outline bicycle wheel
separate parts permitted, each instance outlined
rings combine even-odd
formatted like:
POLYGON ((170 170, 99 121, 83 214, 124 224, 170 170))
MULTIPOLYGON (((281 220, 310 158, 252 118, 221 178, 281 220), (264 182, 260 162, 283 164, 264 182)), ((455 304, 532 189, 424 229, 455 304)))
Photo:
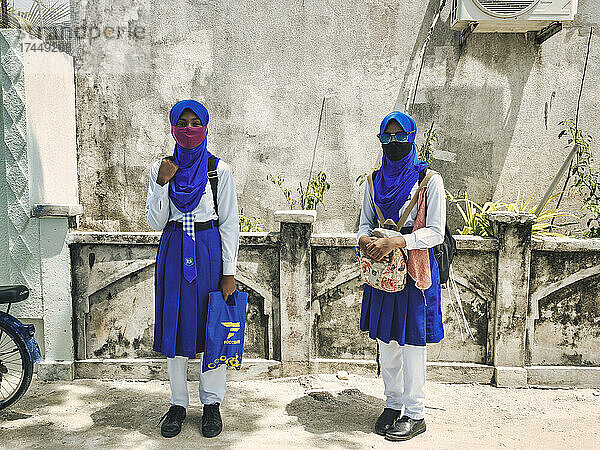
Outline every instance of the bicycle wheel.
POLYGON ((3 323, 0 323, 0 410, 9 406, 15 402, 25 393, 29 386, 33 375, 33 364, 30 358, 23 340, 14 330, 3 323))

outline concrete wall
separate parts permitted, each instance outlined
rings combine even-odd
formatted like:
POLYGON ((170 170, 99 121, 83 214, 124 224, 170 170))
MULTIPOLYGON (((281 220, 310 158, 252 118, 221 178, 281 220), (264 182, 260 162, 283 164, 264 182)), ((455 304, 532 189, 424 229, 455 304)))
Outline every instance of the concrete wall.
MULTIPOLYGON (((131 2, 102 0, 94 2, 75 2, 78 23, 89 26, 128 25, 144 27, 143 37, 137 40, 100 37, 85 41, 76 60, 77 112, 81 200, 85 207, 83 226, 97 230, 149 231, 143 213, 149 167, 155 159, 172 153, 173 141, 169 133, 168 110, 178 99, 195 98, 205 103, 211 115, 209 149, 232 165, 241 208, 245 214, 265 218, 268 231, 278 229, 272 211, 288 206, 278 189, 265 178, 268 173, 282 174, 292 190, 308 178, 322 102, 325 97, 325 112, 314 167, 325 170, 332 184, 314 227, 317 232, 356 231, 363 186, 356 184, 356 177, 379 163, 382 151, 375 137, 381 118, 396 105, 403 105, 409 86, 410 67, 415 63, 439 0, 404 2, 389 0, 357 1, 218 1, 131 2)), ((451 193, 466 189, 474 200, 513 199, 519 190, 534 195, 532 203, 540 199, 566 154, 557 138, 559 120, 574 116, 590 25, 598 25, 600 5, 592 0, 580 0, 576 20, 540 46, 534 44, 531 34, 472 34, 463 48, 458 45, 458 34, 449 29, 449 3, 443 12, 426 54, 414 115, 420 128, 418 142, 433 120, 439 132, 440 149, 455 154, 455 162, 434 160, 434 167, 441 172, 451 193)), ((600 119, 600 74, 595 63, 600 56, 597 36, 592 41, 589 69, 581 105, 580 126, 598 136, 600 119)), ((573 211, 581 206, 576 197, 569 194, 562 205, 573 211)), ((451 229, 459 225, 457 210, 448 208, 451 229)))
POLYGON ((600 257, 597 240, 573 242, 563 239, 552 239, 535 245, 532 255, 532 274, 530 286, 531 294, 530 298, 532 314, 535 319, 534 331, 529 358, 531 364, 538 365, 600 366, 600 257))
MULTIPOLYGON (((600 386, 600 349, 598 345, 600 308, 600 239, 555 239, 531 240, 532 216, 501 212, 490 214, 495 234, 493 238, 457 236, 458 254, 453 263, 453 278, 460 295, 460 302, 446 289, 442 289, 442 309, 445 337, 440 343, 427 346, 431 378, 447 381, 494 383, 500 386, 524 386, 528 384, 600 386)), ((276 216, 281 225, 280 232, 241 233, 236 283, 239 289, 249 293, 244 370, 254 376, 294 375, 316 371, 333 371, 343 369, 372 374, 375 369, 376 343, 359 330, 362 288, 353 248, 356 242, 354 233, 313 233, 314 212, 277 211, 276 216)), ((154 266, 159 233, 109 233, 76 231, 69 236, 72 262, 76 350, 75 374, 82 377, 165 377, 164 358, 152 350, 154 315, 154 266)))
POLYGON ((35 324, 36 338, 46 362, 53 362, 52 370, 64 367, 62 374, 68 377, 72 366, 73 354, 70 259, 66 238, 70 219, 79 212, 75 135, 75 106, 73 61, 71 56, 43 46, 42 42, 14 29, 1 29, 0 34, 0 47, 2 99, 2 121, 0 147, 0 285, 25 284, 30 290, 29 298, 11 307, 11 313, 24 322, 35 324))

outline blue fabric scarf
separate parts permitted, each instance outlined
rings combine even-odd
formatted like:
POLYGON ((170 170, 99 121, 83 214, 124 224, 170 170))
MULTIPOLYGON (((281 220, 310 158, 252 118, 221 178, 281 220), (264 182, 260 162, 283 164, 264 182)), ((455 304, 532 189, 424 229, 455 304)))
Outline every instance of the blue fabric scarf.
POLYGON ((380 208, 385 219, 391 218, 396 224, 399 219, 399 211, 407 200, 414 184, 418 181, 419 172, 428 166, 427 162, 419 159, 415 142, 417 126, 413 118, 408 115, 398 111, 394 111, 386 116, 381 123, 379 132, 383 133, 389 121, 394 118, 406 133, 415 132, 408 135, 408 139, 413 145, 407 156, 397 161, 392 161, 383 154, 381 166, 374 179, 374 202, 380 208))
MULTIPOLYGON (((207 181, 207 172, 208 158, 212 155, 207 149, 207 137, 201 144, 192 149, 187 149, 181 146, 176 142, 174 148, 173 159, 179 168, 170 182, 169 189, 169 195, 177 209, 184 213, 193 211, 197 206, 204 192, 207 181)), ((202 125, 207 126, 209 119, 209 113, 202 104, 193 100, 182 100, 174 105, 170 112, 170 124, 176 126, 178 120, 184 109, 189 108, 200 118, 202 125)))
MULTIPOLYGON (((175 207, 184 214, 182 239, 183 255, 183 276, 190 283, 196 278, 195 233, 192 211, 197 207, 204 192, 208 179, 207 175, 208 159, 212 155, 207 149, 207 137, 194 149, 188 149, 181 146, 176 142, 174 149, 173 160, 179 168, 169 182, 169 195, 175 207)), ((207 109, 199 102, 192 100, 182 100, 174 105, 170 112, 170 123, 175 127, 182 112, 187 108, 191 109, 200 119, 204 127, 208 124, 209 116, 207 109)))

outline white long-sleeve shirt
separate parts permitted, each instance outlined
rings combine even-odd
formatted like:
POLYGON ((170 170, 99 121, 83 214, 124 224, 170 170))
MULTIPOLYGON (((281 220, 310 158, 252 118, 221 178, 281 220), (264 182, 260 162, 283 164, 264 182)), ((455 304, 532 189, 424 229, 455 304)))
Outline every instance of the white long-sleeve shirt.
MULTIPOLYGON (((426 217, 426 226, 403 236, 406 242, 406 250, 423 249, 433 247, 443 242, 446 222, 446 198, 442 175, 435 173, 429 180, 427 184, 426 199, 427 212, 426 217)), ((373 229, 378 225, 378 221, 373 200, 370 194, 368 182, 365 181, 364 195, 360 218, 360 223, 357 238, 357 244, 362 235, 370 236, 373 229)), ((399 211, 399 217, 403 214, 415 193, 419 184, 418 179, 412 188, 408 198, 399 211)), ((418 201, 410 213, 403 226, 413 226, 418 210, 418 201)))
MULTIPOLYGON (((218 218, 218 227, 221 238, 223 269, 223 275, 235 275, 239 244, 239 217, 236 191, 233 176, 230 166, 220 158, 217 164, 218 183, 217 190, 217 201, 219 209, 219 217, 215 212, 212 189, 208 179, 205 190, 197 206, 192 212, 194 222, 202 222, 218 218)), ((151 167, 145 211, 145 216, 150 227, 157 231, 163 230, 169 220, 183 222, 183 213, 176 208, 169 196, 169 182, 162 187, 156 182, 162 159, 155 162, 151 167)))

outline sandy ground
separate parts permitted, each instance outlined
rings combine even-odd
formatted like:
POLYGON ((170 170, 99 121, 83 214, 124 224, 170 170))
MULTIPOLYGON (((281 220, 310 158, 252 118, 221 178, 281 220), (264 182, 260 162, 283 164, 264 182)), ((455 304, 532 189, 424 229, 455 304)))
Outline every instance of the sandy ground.
POLYGON ((181 433, 173 439, 162 438, 157 422, 168 407, 169 382, 75 380, 71 382, 39 382, 35 379, 24 397, 9 410, 0 411, 0 447, 9 449, 32 448, 201 448, 343 448, 347 449, 378 448, 534 448, 539 449, 600 448, 600 389, 504 389, 483 385, 457 385, 428 382, 427 387, 426 412, 427 432, 406 442, 392 443, 373 433, 371 428, 384 405, 382 380, 351 375, 348 380, 339 380, 333 375, 312 375, 306 377, 260 381, 228 382, 228 393, 221 410, 224 421, 224 432, 216 438, 205 439, 199 429, 202 411, 198 396, 198 382, 189 382, 191 404, 181 433))

